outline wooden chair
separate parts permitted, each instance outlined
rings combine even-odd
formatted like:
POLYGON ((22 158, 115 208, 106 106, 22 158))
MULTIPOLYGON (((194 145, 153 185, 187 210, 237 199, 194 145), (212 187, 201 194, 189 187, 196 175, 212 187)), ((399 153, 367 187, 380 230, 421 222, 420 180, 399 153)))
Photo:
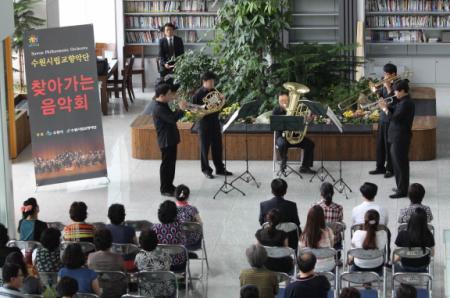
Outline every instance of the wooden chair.
POLYGON ((117 81, 113 80, 108 80, 107 83, 107 88, 108 96, 109 98, 112 92, 120 91, 122 94, 122 100, 126 111, 128 111, 128 106, 127 97, 126 93, 128 92, 131 101, 133 101, 132 99, 132 95, 131 90, 132 86, 129 86, 129 82, 131 81, 131 72, 133 67, 134 61, 134 56, 131 56, 128 60, 123 71, 122 79, 117 81))
POLYGON ((112 51, 113 53, 113 58, 117 58, 116 44, 112 43, 96 43, 95 46, 96 52, 96 56, 100 56, 104 57, 105 51, 112 51))
MULTIPOLYGON (((125 64, 126 58, 127 58, 133 55, 141 59, 140 68, 137 68, 133 69, 131 74, 141 75, 142 83, 142 91, 143 93, 146 86, 145 69, 145 61, 144 46, 140 45, 128 45, 123 47, 123 54, 124 64, 125 64)), ((124 69, 125 69, 125 65, 124 65, 124 69)))

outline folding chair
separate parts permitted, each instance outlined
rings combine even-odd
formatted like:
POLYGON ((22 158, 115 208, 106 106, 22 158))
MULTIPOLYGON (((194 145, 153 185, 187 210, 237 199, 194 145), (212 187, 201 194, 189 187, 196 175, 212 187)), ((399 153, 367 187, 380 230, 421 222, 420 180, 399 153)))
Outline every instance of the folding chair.
POLYGON ((41 248, 43 246, 39 243, 41 242, 34 241, 30 241, 14 240, 9 240, 6 246, 9 247, 16 247, 26 252, 31 252, 37 248, 41 248))
POLYGON ((208 274, 209 269, 209 265, 207 255, 205 241, 204 237, 203 228, 201 224, 197 222, 183 222, 185 223, 181 223, 181 227, 183 234, 184 232, 185 237, 189 237, 190 234, 196 233, 200 233, 201 235, 201 244, 199 248, 192 249, 188 249, 189 252, 194 252, 201 251, 201 255, 196 259, 192 259, 201 261, 201 274, 200 278, 204 278, 204 265, 206 262, 206 274, 208 274))
POLYGON ((137 273, 138 285, 138 295, 144 295, 147 297, 178 297, 178 287, 177 276, 173 272, 169 271, 144 271, 137 273))
POLYGON ((331 287, 328 293, 328 298, 337 298, 338 292, 338 286, 337 288, 338 281, 335 274, 331 272, 319 272, 316 274, 324 276, 329 280, 331 287))
MULTIPOLYGON (((289 147, 287 153, 289 157, 289 151, 296 150, 300 150, 300 160, 298 161, 290 161, 288 160, 286 164, 286 169, 290 170, 284 175, 286 177, 293 173, 297 174, 300 178, 300 179, 304 179, 303 178, 299 171, 297 171, 291 166, 296 166, 300 167, 301 164, 303 159, 303 149, 299 147, 289 147)), ((273 174, 274 172, 276 176, 281 176, 281 172, 279 168, 281 163, 279 159, 278 149, 276 145, 276 133, 274 130, 273 139, 273 174), (277 168, 277 164, 278 166, 278 171, 277 168)))
MULTIPOLYGON (((299 231, 298 227, 295 223, 289 222, 285 222, 278 224, 276 227, 277 230, 279 230, 283 231, 288 234, 288 246, 297 251, 298 245, 299 235, 299 231)), ((264 228, 268 226, 269 224, 270 223, 267 222, 263 223, 262 228, 264 228)))
POLYGON ((122 295, 121 298, 147 298, 149 297, 144 295, 140 296, 142 295, 128 294, 124 294, 126 295, 122 295))
POLYGON ((168 253, 172 258, 172 266, 174 265, 173 262, 174 258, 182 254, 184 255, 186 262, 184 269, 175 270, 171 270, 176 276, 178 280, 184 280, 185 284, 185 295, 187 298, 188 294, 188 289, 189 281, 191 281, 191 276, 190 272, 188 252, 186 248, 182 245, 181 245, 158 244, 157 248, 156 249, 164 251, 168 253))
POLYGON ((432 276, 427 273, 397 273, 393 275, 392 282, 392 298, 396 298, 395 292, 397 288, 398 288, 400 284, 407 284, 413 286, 417 289, 417 298, 432 298, 432 276))
POLYGON ((94 244, 90 242, 85 242, 67 241, 62 241, 60 246, 61 256, 62 257, 64 253, 64 251, 69 244, 78 244, 80 245, 83 252, 86 256, 90 253, 96 251, 96 248, 94 244))
POLYGON ((124 223, 125 226, 129 226, 133 228, 138 233, 142 232, 144 230, 150 230, 153 228, 153 224, 150 222, 146 220, 126 220, 124 223))
MULTIPOLYGON (((432 269, 433 260, 431 257, 431 249, 429 248, 425 248, 425 250, 421 247, 415 247, 409 248, 401 247, 403 248, 398 248, 393 251, 393 261, 395 258, 395 256, 401 257, 400 264, 402 259, 417 259, 422 258, 428 256, 430 256, 430 262, 428 266, 424 269, 428 272, 426 273, 432 274, 434 270, 432 269)), ((394 263, 393 270, 393 274, 397 273, 398 272, 396 267, 394 263)))
POLYGON ((43 298, 43 297, 42 295, 30 294, 23 294, 23 297, 30 298, 43 298))
POLYGON ((90 293, 76 293, 75 296, 75 298, 101 298, 98 295, 90 293))
POLYGON ((116 253, 121 255, 124 260, 125 267, 127 272, 133 271, 137 270, 136 269, 134 262, 135 258, 137 254, 140 250, 140 248, 134 244, 123 244, 113 243, 111 249, 112 252, 116 253))
MULTIPOLYGON (((342 257, 344 258, 343 263, 345 263, 346 249, 345 242, 345 238, 346 224, 343 222, 329 222, 325 224, 327 225, 326 226, 333 230, 334 233, 340 235, 342 247, 339 249, 334 248, 336 249, 336 250, 341 252, 342 257)), ((338 257, 337 260, 339 259, 338 257)))
POLYGON ((362 298, 377 298, 384 297, 381 293, 381 282, 380 278, 377 273, 371 272, 345 272, 340 275, 338 287, 339 291, 343 288, 343 283, 345 282, 349 288, 350 286, 358 288, 362 298), (371 288, 365 288, 364 285, 367 284, 371 284, 371 288))
POLYGON ((269 258, 276 259, 286 258, 288 257, 292 258, 292 263, 293 275, 291 276, 295 277, 297 274, 296 257, 295 252, 292 248, 288 247, 276 247, 264 246, 265 249, 269 258))
MULTIPOLYGON (((405 224, 400 224, 398 227, 398 233, 402 231, 408 230, 407 229, 407 223, 403 223, 405 224)), ((433 235, 434 237, 435 233, 435 230, 433 225, 429 224, 428 223, 428 227, 430 231, 433 235)))
POLYGON ((101 298, 112 298, 119 297, 127 293, 128 289, 128 278, 126 274, 122 272, 118 271, 96 271, 98 275, 98 279, 102 293, 101 298))
POLYGON ((336 265, 337 257, 337 253, 335 249, 333 248, 320 248, 314 249, 310 248, 306 247, 308 248, 299 249, 298 254, 298 256, 300 256, 304 253, 309 252, 313 254, 314 254, 318 261, 320 260, 323 264, 320 265, 316 264, 315 271, 316 272, 333 272, 337 269, 336 265))
MULTIPOLYGON (((359 230, 363 230, 364 228, 364 224, 356 224, 352 226, 351 225, 350 234, 350 239, 352 238, 355 231, 359 230)), ((377 227, 377 231, 383 230, 386 231, 389 235, 390 231, 389 228, 387 226, 380 224, 377 227)))
POLYGON ((279 290, 275 298, 284 298, 285 290, 286 288, 289 284, 291 280, 290 276, 288 274, 281 272, 277 272, 278 283, 279 285, 279 290))
POLYGON ((102 222, 91 222, 93 223, 88 223, 95 227, 95 230, 99 230, 106 229, 106 223, 102 222))
POLYGON ((39 272, 39 277, 41 282, 45 287, 54 288, 56 287, 58 280, 58 272, 39 272))
POLYGON ((62 232, 64 229, 65 225, 63 223, 59 222, 47 222, 48 229, 49 228, 53 228, 57 229, 62 232))

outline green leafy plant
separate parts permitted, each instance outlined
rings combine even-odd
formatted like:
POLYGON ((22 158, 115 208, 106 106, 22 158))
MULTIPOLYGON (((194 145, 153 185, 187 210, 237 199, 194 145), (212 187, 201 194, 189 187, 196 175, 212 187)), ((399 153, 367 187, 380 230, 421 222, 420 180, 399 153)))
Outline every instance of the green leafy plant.
POLYGON ((40 26, 44 25, 46 21, 41 18, 35 17, 33 8, 36 4, 41 2, 41 0, 14 0, 13 7, 14 5, 14 10, 15 30, 13 38, 13 48, 18 54, 19 63, 20 85, 20 89, 24 91, 25 83, 25 79, 24 54, 23 47, 24 43, 23 39, 26 31, 33 29, 40 26))

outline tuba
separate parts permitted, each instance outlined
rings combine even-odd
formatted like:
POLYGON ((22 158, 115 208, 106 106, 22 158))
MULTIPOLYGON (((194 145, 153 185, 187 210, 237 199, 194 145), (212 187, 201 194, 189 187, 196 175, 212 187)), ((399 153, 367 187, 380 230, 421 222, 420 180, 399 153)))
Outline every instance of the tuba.
POLYGON ((287 131, 283 132, 284 136, 289 143, 293 145, 298 144, 302 141, 306 134, 307 130, 307 124, 306 117, 310 115, 310 112, 306 105, 301 102, 301 96, 309 92, 309 88, 307 86, 294 82, 288 82, 283 84, 283 87, 289 91, 289 102, 286 115, 289 116, 303 116, 305 123, 305 127, 303 131, 287 131))

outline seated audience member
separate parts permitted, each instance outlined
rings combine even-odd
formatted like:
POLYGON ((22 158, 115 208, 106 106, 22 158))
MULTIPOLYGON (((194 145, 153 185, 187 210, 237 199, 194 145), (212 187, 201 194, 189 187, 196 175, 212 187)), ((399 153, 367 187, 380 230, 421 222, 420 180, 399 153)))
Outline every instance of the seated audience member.
POLYGON ((410 200, 410 205, 406 208, 401 209, 398 219, 398 223, 408 223, 410 217, 414 212, 417 208, 421 208, 425 210, 427 215, 427 221, 430 222, 433 220, 433 216, 430 207, 421 204, 425 194, 425 189, 420 183, 414 183, 409 186, 408 196, 410 200))
POLYGON ((332 224, 338 222, 343 222, 343 207, 340 205, 332 201, 334 193, 334 187, 330 182, 325 182, 320 186, 320 191, 322 200, 316 204, 323 208, 326 225, 328 223, 334 232, 335 240, 335 249, 341 249, 342 245, 341 232, 337 226, 335 228, 332 224))
MULTIPOLYGON (((143 230, 139 237, 139 243, 141 250, 137 254, 135 260, 135 264, 139 271, 170 271, 172 261, 171 256, 162 250, 157 250, 158 240, 156 233, 152 230, 143 230)), ((143 289, 146 295, 155 296, 166 296, 174 292, 174 284, 171 282, 164 282, 160 284, 153 284, 150 286, 146 285, 143 289)))
POLYGON ((3 267, 4 263, 5 263, 5 259, 10 253, 15 252, 19 252, 20 254, 21 250, 19 248, 15 247, 8 247, 6 246, 9 240, 8 231, 6 227, 2 224, 0 222, 0 268, 3 267))
MULTIPOLYGON (((362 248, 366 250, 376 249, 380 250, 384 250, 386 248, 387 240, 387 235, 386 231, 382 230, 377 231, 380 216, 376 210, 368 210, 365 215, 365 220, 363 230, 359 230, 355 231, 351 240, 351 244, 352 248, 362 248)), ((375 259, 358 259, 360 258, 351 259, 350 257, 349 262, 353 263, 352 271, 374 271, 380 274, 382 273, 383 266, 385 259, 382 257, 375 259)))
POLYGON ((314 270, 316 263, 316 257, 311 253, 305 253, 300 255, 298 259, 298 265, 299 271, 298 279, 288 285, 285 292, 285 298, 326 298, 331 287, 327 277, 315 274, 314 270))
MULTIPOLYGON (((427 221, 427 215, 424 209, 418 207, 411 216, 406 230, 398 233, 395 243, 397 247, 406 247, 410 248, 415 247, 422 247, 425 252, 425 248, 433 248, 435 245, 434 237, 428 228, 427 221)), ((397 271, 420 272, 425 272, 430 262, 430 254, 421 258, 403 258, 400 260, 397 255, 394 261, 396 262, 400 261, 400 264, 395 264, 400 269, 397 271)))
POLYGON ((39 277, 37 272, 33 266, 27 266, 24 260, 22 253, 18 252, 13 252, 7 256, 5 260, 5 264, 10 263, 18 265, 21 269, 23 276, 23 282, 21 288, 20 286, 20 291, 25 294, 33 294, 38 295, 42 293, 42 289, 39 277))
POLYGON ((112 235, 109 229, 103 229, 96 231, 94 241, 97 251, 89 254, 87 262, 88 268, 97 271, 124 271, 124 261, 121 255, 110 251, 112 244, 112 235))
MULTIPOLYGON (((280 222, 281 215, 278 209, 272 209, 267 215, 267 219, 268 225, 265 227, 258 230, 255 235, 257 241, 260 245, 274 247, 288 247, 288 238, 287 233, 276 229, 276 227, 280 222)), ((293 263, 292 258, 288 256, 284 258, 272 258, 268 257, 265 267, 270 270, 278 272, 284 272, 289 274, 293 268, 293 263)))
POLYGON ((26 296, 20 292, 20 288, 22 288, 23 282, 24 277, 21 269, 19 265, 12 263, 5 263, 2 269, 2 275, 3 285, 0 289, 0 297, 22 298, 26 296))
POLYGON ((106 228, 111 231, 112 235, 112 242, 119 244, 137 244, 136 233, 133 227, 127 226, 124 225, 125 217, 126 215, 124 206, 121 204, 112 204, 108 210, 108 217, 111 223, 111 224, 106 225, 106 228))
POLYGON ((67 276, 60 279, 56 287, 56 292, 57 290, 58 297, 65 298, 73 298, 78 291, 78 284, 76 280, 67 276))
POLYGON ((353 287, 345 287, 347 288, 343 288, 339 296, 339 298, 361 298, 361 294, 360 294, 359 290, 353 287))
POLYGON ((23 206, 21 208, 22 214, 22 218, 19 222, 18 227, 18 231, 20 235, 20 240, 27 241, 40 241, 41 233, 47 228, 47 224, 45 222, 38 220, 39 207, 35 198, 30 198, 23 202, 23 206))
MULTIPOLYGON (((189 204, 188 200, 190 195, 190 189, 185 185, 182 184, 177 186, 175 190, 176 204, 178 209, 177 218, 180 223, 187 222, 196 222, 201 224, 202 222, 197 208, 189 204)), ((186 247, 190 249, 195 249, 200 248, 202 237, 202 233, 187 233, 186 236, 186 247)))
MULTIPOLYGON (((183 237, 179 221, 177 219, 177 215, 178 211, 176 205, 173 201, 167 200, 160 205, 158 212, 158 219, 161 222, 153 225, 153 229, 157 235, 158 243, 163 244, 184 245, 185 241, 183 237)), ((181 253, 176 255, 172 255, 172 264, 171 271, 179 271, 184 269, 186 265, 186 255, 181 253)))
POLYGON ((396 298, 416 298, 417 296, 417 292, 416 288, 410 285, 406 284, 401 284, 400 287, 397 288, 395 295, 396 298))
POLYGON ((258 288, 254 285, 246 285, 240 288, 240 298, 259 298, 259 293, 258 288))
POLYGON ((58 278, 59 280, 64 277, 70 277, 76 280, 78 284, 79 292, 82 293, 92 293, 101 296, 101 291, 97 277, 97 273, 94 271, 85 267, 85 256, 80 245, 76 243, 72 243, 67 246, 64 252, 62 261, 64 266, 58 273, 58 278))
POLYGON ((258 288, 259 296, 261 298, 273 298, 278 292, 278 282, 277 273, 269 270, 263 267, 267 260, 267 253, 263 246, 253 244, 246 249, 246 256, 251 268, 242 270, 239 277, 240 281, 240 286, 249 285, 254 285, 258 288))
POLYGON ((286 194, 288 186, 285 180, 279 178, 272 180, 271 184, 272 194, 275 196, 271 199, 260 203, 260 209, 259 222, 261 226, 266 219, 268 212, 273 209, 279 209, 281 216, 280 222, 284 223, 289 222, 295 223, 300 228, 300 221, 298 216, 297 207, 296 203, 288 200, 285 200, 284 197, 286 194))
POLYGON ((353 208, 352 213, 352 224, 363 224, 364 222, 365 214, 367 211, 372 209, 377 211, 380 216, 380 221, 379 219, 380 224, 384 225, 388 225, 388 214, 385 208, 382 207, 374 202, 376 194, 378 189, 377 185, 369 182, 365 182, 360 188, 360 191, 363 197, 363 202, 359 205, 353 208))
POLYGON ((40 241, 43 247, 38 248, 33 251, 33 263, 36 267, 39 272, 58 272, 62 267, 60 252, 60 240, 61 234, 59 230, 54 228, 49 228, 43 231, 40 241))
POLYGON ((66 226, 63 231, 63 237, 65 241, 72 241, 93 242, 95 229, 93 225, 85 223, 87 216, 87 205, 83 202, 73 202, 70 208, 70 217, 73 223, 66 226))

